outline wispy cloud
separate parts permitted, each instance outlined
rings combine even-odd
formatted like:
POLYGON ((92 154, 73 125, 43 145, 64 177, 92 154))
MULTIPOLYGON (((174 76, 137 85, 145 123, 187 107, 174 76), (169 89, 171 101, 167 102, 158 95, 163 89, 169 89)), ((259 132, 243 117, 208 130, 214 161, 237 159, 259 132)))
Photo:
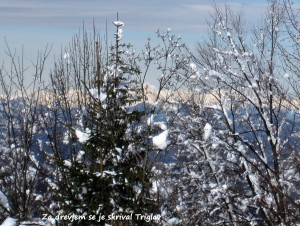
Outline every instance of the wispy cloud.
MULTIPOLYGON (((82 21, 91 21, 95 18, 96 22, 102 23, 107 19, 108 21, 115 19, 117 11, 132 31, 147 31, 156 29, 159 27, 171 27, 182 32, 194 32, 195 27, 200 27, 205 24, 205 20, 212 8, 211 1, 203 0, 204 1, 190 0, 186 1, 176 0, 155 0, 151 1, 129 0, 125 1, 117 0, 102 0, 104 1, 94 0, 85 1, 79 0, 25 0, 13 0, 0 3, 0 24, 11 25, 9 24, 18 25, 45 26, 63 28, 78 28, 82 23, 82 21)), ((235 0, 232 4, 242 6, 235 0)))

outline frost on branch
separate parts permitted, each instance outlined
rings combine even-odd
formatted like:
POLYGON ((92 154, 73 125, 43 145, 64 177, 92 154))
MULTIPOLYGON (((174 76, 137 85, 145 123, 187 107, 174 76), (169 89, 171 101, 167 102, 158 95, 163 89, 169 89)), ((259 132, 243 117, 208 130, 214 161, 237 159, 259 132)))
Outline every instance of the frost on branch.
POLYGON ((66 52, 63 57, 66 63, 66 64, 70 64, 70 54, 67 52, 66 52))

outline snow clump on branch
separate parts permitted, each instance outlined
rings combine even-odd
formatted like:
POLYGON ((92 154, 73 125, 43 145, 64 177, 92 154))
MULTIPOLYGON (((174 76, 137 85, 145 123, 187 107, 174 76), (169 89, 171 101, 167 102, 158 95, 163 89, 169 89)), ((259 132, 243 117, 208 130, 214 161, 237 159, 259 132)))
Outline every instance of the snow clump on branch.
POLYGON ((158 148, 162 150, 164 150, 167 146, 167 140, 168 134, 168 130, 166 130, 164 131, 158 135, 153 137, 152 140, 153 140, 153 144, 158 148))

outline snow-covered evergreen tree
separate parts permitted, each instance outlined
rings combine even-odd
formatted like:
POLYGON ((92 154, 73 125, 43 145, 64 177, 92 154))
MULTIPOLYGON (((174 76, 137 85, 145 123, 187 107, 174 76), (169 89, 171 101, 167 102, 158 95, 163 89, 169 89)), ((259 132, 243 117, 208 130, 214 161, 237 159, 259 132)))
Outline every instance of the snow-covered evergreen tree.
MULTIPOLYGON (((133 58, 129 46, 121 43, 123 22, 117 20, 113 23, 116 28, 115 39, 115 45, 111 47, 106 65, 101 62, 97 51, 93 82, 89 84, 83 83, 84 91, 88 97, 82 113, 77 125, 72 129, 73 138, 77 138, 79 147, 71 156, 55 156, 56 161, 59 166, 56 189, 58 204, 64 213, 69 214, 94 215, 98 216, 103 215, 119 214, 127 215, 133 213, 143 214, 158 213, 157 204, 150 193, 152 186, 152 169, 147 164, 151 145, 148 137, 142 135, 138 129, 147 114, 147 110, 140 110, 134 106, 141 101, 139 88, 135 79, 140 71, 133 58)), ((145 125, 142 130, 146 132, 149 128, 145 125)), ((86 222, 77 222, 77 223, 85 226, 86 222)), ((97 43, 96 51, 100 50, 97 43)))

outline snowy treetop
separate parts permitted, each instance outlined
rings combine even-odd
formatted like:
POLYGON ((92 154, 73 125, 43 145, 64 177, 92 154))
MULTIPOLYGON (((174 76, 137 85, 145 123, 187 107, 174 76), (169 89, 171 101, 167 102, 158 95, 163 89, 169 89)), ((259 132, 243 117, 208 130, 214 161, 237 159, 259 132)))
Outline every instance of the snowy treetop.
POLYGON ((123 22, 118 20, 118 21, 113 22, 113 24, 117 27, 124 26, 124 23, 123 22))

